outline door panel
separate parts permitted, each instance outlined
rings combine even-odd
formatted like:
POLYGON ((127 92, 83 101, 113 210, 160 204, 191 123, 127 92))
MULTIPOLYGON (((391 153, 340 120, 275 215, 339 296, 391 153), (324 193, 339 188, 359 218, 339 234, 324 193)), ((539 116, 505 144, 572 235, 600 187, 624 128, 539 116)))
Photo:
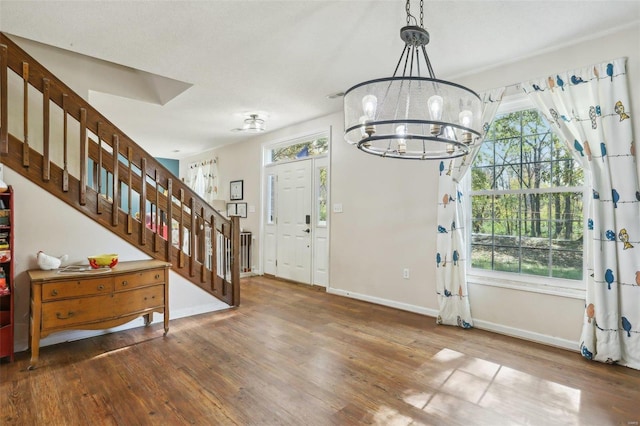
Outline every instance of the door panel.
POLYGON ((311 224, 306 223, 307 216, 311 217, 312 211, 311 160, 306 160, 284 164, 276 167, 278 176, 277 183, 277 276, 299 282, 311 284, 311 224))
POLYGON ((313 261, 312 284, 326 287, 328 284, 329 230, 328 232, 329 222, 329 202, 328 198, 329 190, 328 161, 328 157, 314 159, 314 208, 315 212, 313 233, 312 235, 313 261))
POLYGON ((265 186, 265 211, 266 215, 265 219, 264 236, 264 273, 273 275, 277 274, 276 260, 277 254, 276 250, 277 246, 277 213, 276 209, 277 183, 277 171, 273 168, 268 168, 266 172, 265 186))

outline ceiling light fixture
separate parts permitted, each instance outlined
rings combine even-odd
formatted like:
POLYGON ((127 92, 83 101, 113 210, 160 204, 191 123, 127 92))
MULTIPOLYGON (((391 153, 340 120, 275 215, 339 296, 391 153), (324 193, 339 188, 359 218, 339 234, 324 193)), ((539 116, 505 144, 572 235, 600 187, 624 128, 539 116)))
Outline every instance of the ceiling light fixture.
POLYGON ((258 113, 249 113, 246 118, 242 127, 233 129, 231 130, 236 132, 257 133, 264 132, 266 129, 265 124, 265 120, 259 117, 258 113))
POLYGON ((420 0, 420 26, 410 11, 410 1, 406 0, 407 25, 401 29, 400 34, 405 46, 392 77, 366 81, 350 88, 344 96, 345 140, 367 153, 388 158, 427 160, 453 158, 466 155, 474 144, 480 141, 482 101, 475 92, 463 86, 436 78, 425 48, 430 38, 423 24, 423 0, 420 0), (429 77, 422 77, 421 62, 426 65, 429 77), (402 76, 396 75, 402 65, 402 76))

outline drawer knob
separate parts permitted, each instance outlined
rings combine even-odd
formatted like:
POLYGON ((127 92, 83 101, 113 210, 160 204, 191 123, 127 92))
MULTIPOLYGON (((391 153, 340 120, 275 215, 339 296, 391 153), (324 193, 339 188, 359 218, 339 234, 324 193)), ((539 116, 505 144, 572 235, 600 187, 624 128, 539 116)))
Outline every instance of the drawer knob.
POLYGON ((51 292, 52 297, 53 296, 57 296, 58 295, 58 291, 55 289, 54 288, 51 292))
POLYGON ((155 277, 155 279, 159 279, 160 278, 160 274, 156 274, 155 277))
POLYGON ((123 287, 124 286, 127 286, 128 284, 128 280, 127 282, 126 280, 122 282, 123 287))
POLYGON ((56 318, 59 319, 68 319, 72 317, 73 317, 74 313, 71 311, 69 311, 66 316, 63 316, 61 313, 57 312, 56 314, 56 318))
POLYGON ((102 284, 98 286, 97 289, 97 290, 101 291, 104 290, 104 284, 103 286, 102 284))

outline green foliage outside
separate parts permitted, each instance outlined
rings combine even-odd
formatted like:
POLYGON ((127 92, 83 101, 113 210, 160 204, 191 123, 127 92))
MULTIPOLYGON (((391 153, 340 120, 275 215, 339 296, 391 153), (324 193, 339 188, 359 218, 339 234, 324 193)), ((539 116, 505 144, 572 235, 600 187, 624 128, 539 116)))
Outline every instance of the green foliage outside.
POLYGON ((552 132, 543 116, 534 109, 505 114, 497 118, 493 123, 471 170, 472 200, 472 266, 477 268, 574 279, 582 279, 583 194, 574 190, 583 186, 583 171, 557 136, 552 132))
POLYGON ((326 137, 319 138, 290 145, 280 148, 273 149, 271 152, 271 162, 276 162, 286 160, 290 160, 312 156, 320 155, 328 152, 328 147, 329 139, 326 137))

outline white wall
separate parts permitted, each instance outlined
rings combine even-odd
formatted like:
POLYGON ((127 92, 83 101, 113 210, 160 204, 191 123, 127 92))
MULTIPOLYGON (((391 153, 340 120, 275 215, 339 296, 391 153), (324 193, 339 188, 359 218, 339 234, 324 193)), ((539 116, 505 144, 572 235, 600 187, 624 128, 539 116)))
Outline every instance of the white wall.
MULTIPOLYGON (((28 337, 30 285, 26 271, 37 268, 35 255, 40 250, 52 255, 69 254, 68 264, 87 264, 86 256, 103 253, 118 253, 120 261, 146 259, 147 255, 109 231, 23 177, 5 166, 4 171, 4 181, 14 188, 14 224, 15 234, 14 250, 15 282, 16 290, 14 294, 15 310, 15 350, 19 352, 27 349, 28 337)), ((169 310, 171 319, 227 308, 228 306, 171 271, 169 291, 169 310)), ((97 335, 105 333, 100 331, 71 331, 52 334, 41 341, 41 346, 97 335)), ((141 318, 109 331, 140 326, 144 325, 141 318)), ((155 313, 153 322, 162 322, 162 316, 155 313)))
MULTIPOLYGON (((345 212, 331 215, 330 280, 328 291, 430 315, 438 314, 435 281, 435 251, 437 187, 438 172, 434 163, 413 161, 397 161, 366 155, 344 142, 342 114, 338 113, 302 124, 249 139, 245 142, 215 150, 220 162, 221 187, 228 199, 228 180, 245 179, 245 199, 258 209, 241 224, 255 232, 259 229, 261 145, 315 132, 320 128, 332 127, 331 156, 331 203, 341 203, 345 212), (410 280, 402 279, 402 268, 410 268, 410 280)), ((473 316, 477 327, 577 350, 585 300, 474 284, 470 284, 469 289, 473 316)), ((552 73, 597 63, 622 56, 628 56, 629 80, 632 92, 632 114, 640 105, 640 32, 638 24, 621 31, 517 61, 455 80, 478 91, 516 83, 552 73)), ((185 174, 185 163, 201 158, 195 157, 181 161, 181 177, 185 174)), ((636 126, 636 139, 640 141, 640 126, 636 126)))

